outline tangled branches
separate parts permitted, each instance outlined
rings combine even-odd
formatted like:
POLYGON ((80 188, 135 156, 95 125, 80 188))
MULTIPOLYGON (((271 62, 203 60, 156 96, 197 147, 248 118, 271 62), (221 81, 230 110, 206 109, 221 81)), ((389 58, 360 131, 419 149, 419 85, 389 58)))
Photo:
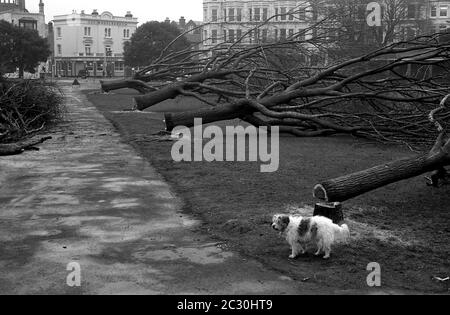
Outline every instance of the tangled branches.
POLYGON ((14 82, 16 83, 6 81, 0 84, 0 143, 8 143, 17 141, 30 136, 43 129, 60 115, 62 100, 61 94, 52 86, 39 82, 26 81, 14 82))
MULTIPOLYGON (((332 22, 326 18, 303 30, 279 41, 249 43, 264 23, 250 30, 234 43, 224 43, 202 49, 191 49, 162 55, 156 62, 138 72, 133 82, 114 82, 115 86, 104 82, 103 89, 108 90, 123 87, 130 87, 139 82, 135 88, 145 95, 135 97, 136 109, 143 110, 168 99, 186 96, 193 97, 213 108, 205 110, 165 115, 168 131, 177 125, 192 126, 195 118, 203 118, 204 123, 239 118, 256 125, 273 125, 280 126, 281 131, 302 137, 348 134, 390 143, 401 143, 415 148, 427 146, 435 140, 437 135, 434 122, 430 122, 428 115, 450 91, 449 77, 450 63, 450 44, 442 42, 441 34, 434 34, 388 45, 357 57, 350 57, 346 59, 333 59, 339 37, 333 40, 327 27, 332 22)), ((436 112, 436 119, 445 129, 449 122, 450 113, 447 107, 436 112)))

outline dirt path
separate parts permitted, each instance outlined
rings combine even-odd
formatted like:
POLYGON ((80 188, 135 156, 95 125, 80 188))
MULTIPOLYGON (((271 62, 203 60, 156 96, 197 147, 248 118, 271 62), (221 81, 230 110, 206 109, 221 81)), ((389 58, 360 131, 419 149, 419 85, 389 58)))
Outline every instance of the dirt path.
POLYGON ((52 132, 54 139, 41 146, 41 152, 27 152, 21 156, 0 158, 0 294, 248 294, 287 294, 324 292, 321 288, 292 281, 275 272, 264 269, 261 264, 229 251, 194 230, 199 224, 180 212, 180 201, 150 165, 135 153, 129 145, 123 144, 111 125, 85 98, 81 92, 64 87, 67 98, 67 112, 65 121, 52 132), (72 288, 66 284, 67 266, 71 261, 81 265, 82 287, 72 288))

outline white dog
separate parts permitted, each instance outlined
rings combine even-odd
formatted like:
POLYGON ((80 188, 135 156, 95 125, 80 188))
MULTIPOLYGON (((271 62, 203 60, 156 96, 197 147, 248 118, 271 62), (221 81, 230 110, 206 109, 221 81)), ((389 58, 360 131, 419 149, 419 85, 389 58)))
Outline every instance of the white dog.
POLYGON ((345 224, 341 226, 334 224, 333 221, 325 217, 318 216, 309 218, 304 218, 300 216, 276 215, 273 218, 272 228, 284 234, 288 242, 292 248, 292 253, 289 258, 294 259, 301 255, 305 254, 308 245, 315 245, 318 249, 315 255, 318 256, 323 252, 325 254, 324 259, 330 259, 332 245, 338 242, 348 242, 350 235, 349 227, 345 224))

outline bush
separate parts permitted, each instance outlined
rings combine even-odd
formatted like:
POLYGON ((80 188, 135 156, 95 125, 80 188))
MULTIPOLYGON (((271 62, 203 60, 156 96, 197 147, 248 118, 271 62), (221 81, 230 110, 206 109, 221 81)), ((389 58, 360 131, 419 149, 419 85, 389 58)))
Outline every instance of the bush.
POLYGON ((61 113, 61 107, 63 100, 62 95, 54 85, 41 82, 31 81, 21 81, 17 82, 7 81, 0 81, 0 143, 13 142, 31 135, 46 128, 58 119, 61 113))

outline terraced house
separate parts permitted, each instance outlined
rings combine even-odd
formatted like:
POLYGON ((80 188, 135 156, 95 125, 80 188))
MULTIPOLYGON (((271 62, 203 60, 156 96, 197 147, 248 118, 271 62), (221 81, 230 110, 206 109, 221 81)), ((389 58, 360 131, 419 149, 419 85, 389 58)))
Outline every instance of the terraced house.
MULTIPOLYGON (((344 25, 347 29, 352 28, 359 41, 366 44, 375 41, 387 43, 393 41, 404 40, 421 34, 447 31, 450 26, 450 1, 414 0, 382 0, 378 1, 382 8, 382 26, 377 34, 368 30, 366 19, 368 14, 367 5, 372 0, 311 0, 307 1, 289 0, 278 1, 264 0, 204 0, 204 22, 208 24, 203 29, 204 44, 208 47, 224 42, 232 43, 263 21, 268 21, 265 25, 249 34, 242 44, 253 44, 285 39, 292 35, 305 29, 325 16, 332 9, 337 10, 344 25)), ((303 36, 308 37, 308 31, 303 36)), ((326 27, 333 27, 333 24, 326 27)))

